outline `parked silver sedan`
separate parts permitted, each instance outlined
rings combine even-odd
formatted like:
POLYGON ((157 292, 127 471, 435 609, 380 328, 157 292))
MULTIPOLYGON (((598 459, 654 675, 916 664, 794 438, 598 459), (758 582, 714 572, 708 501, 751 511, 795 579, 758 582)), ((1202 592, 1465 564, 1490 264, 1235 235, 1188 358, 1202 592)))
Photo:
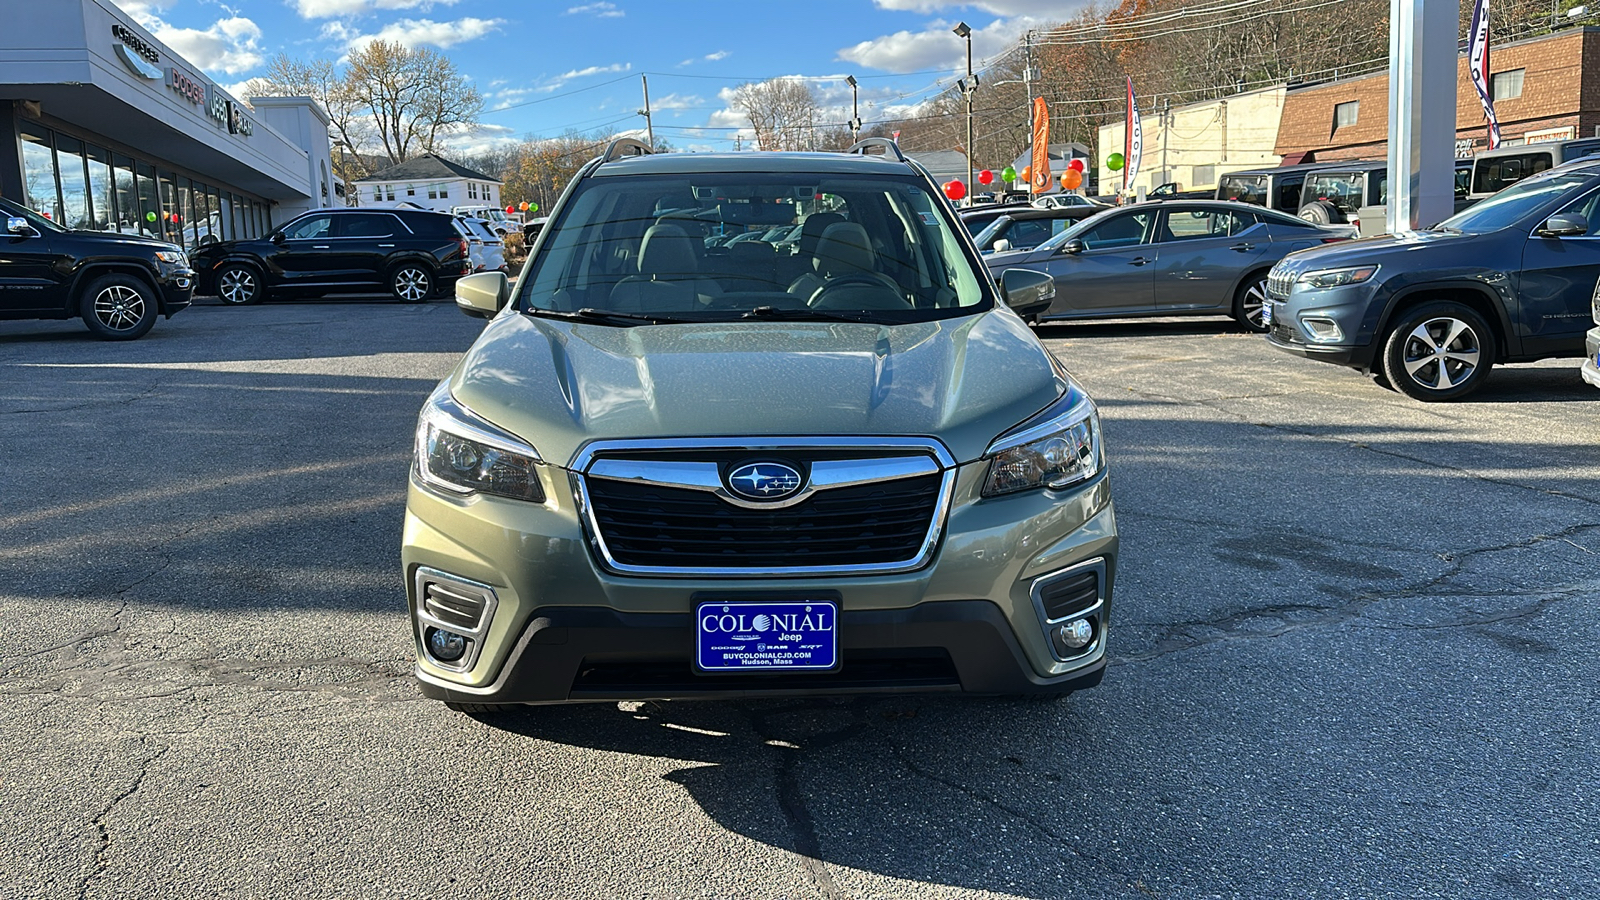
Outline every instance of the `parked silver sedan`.
POLYGON ((1181 315, 1232 315, 1246 330, 1264 332, 1260 310, 1266 295, 1266 275, 1275 263, 1291 252, 1349 238, 1351 229, 1319 226, 1286 214, 1242 203, 1197 200, 1153 202, 1102 211, 1029 251, 990 254, 985 258, 996 278, 1009 267, 1048 271, 1056 281, 1056 298, 1046 307, 1016 310, 1030 321, 1181 315))

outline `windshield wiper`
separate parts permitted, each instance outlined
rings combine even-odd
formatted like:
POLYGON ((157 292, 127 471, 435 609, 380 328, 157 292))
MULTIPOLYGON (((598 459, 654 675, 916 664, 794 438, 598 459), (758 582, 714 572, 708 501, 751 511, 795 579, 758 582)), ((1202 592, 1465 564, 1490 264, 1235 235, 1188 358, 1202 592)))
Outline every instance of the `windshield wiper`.
POLYGON ((808 320, 841 321, 861 323, 871 321, 866 313, 853 313, 822 310, 811 308, 783 308, 767 305, 756 307, 740 315, 740 319, 765 318, 788 320, 808 320))
POLYGON ((535 307, 528 310, 530 314, 540 316, 623 326, 674 324, 686 323, 692 320, 667 316, 609 311, 592 308, 584 308, 574 311, 555 310, 535 307))

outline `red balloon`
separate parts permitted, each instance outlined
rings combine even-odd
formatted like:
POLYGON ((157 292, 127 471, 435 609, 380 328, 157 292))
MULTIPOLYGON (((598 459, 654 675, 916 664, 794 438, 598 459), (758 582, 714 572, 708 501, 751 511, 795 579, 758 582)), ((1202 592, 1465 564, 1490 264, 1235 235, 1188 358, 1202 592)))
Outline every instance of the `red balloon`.
POLYGON ((1082 173, 1086 168, 1086 162, 1081 158, 1074 158, 1069 161, 1068 168, 1074 171, 1082 173))
POLYGON ((979 172, 977 176, 978 182, 983 185, 988 185, 992 183, 994 179, 994 174, 991 170, 985 169, 979 172))
POLYGON ((949 182, 944 186, 945 192, 950 199, 959 201, 965 197, 967 192, 966 185, 961 180, 957 179, 949 182))
POLYGON ((514 214, 515 210, 513 206, 507 205, 505 212, 509 215, 514 214))

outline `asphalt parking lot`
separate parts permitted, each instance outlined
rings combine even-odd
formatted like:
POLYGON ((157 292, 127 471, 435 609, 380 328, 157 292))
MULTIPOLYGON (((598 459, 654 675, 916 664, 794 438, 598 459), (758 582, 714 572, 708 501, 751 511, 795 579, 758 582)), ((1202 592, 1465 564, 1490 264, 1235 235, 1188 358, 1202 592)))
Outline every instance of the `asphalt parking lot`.
POLYGON ((0 822, 0 897, 1141 897, 1590 897, 1600 886, 1600 392, 1581 383, 1575 359, 1501 369, 1470 403, 1423 406, 1348 372, 1283 355, 1219 319, 1064 326, 1043 333, 1102 405, 1123 540, 1109 672, 1102 687, 1057 702, 925 697, 699 704, 659 703, 539 709, 486 724, 417 695, 397 555, 414 414, 480 325, 441 301, 417 307, 354 299, 227 309, 205 300, 132 344, 101 344, 75 323, 0 322, 0 822))

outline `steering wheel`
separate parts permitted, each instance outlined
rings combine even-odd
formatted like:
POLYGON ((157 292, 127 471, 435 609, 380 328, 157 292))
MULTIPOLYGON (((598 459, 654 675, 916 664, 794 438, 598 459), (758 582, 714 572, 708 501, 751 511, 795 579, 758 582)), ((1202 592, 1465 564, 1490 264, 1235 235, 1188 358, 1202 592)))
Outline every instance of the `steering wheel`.
POLYGON ((831 279, 826 282, 814 292, 807 301, 807 305, 813 308, 829 308, 827 302, 830 294, 848 288, 876 288, 882 291, 891 291, 894 299, 892 304, 881 302, 866 306, 838 307, 857 309, 908 309, 910 305, 901 294, 899 285, 879 272, 853 274, 831 279))

